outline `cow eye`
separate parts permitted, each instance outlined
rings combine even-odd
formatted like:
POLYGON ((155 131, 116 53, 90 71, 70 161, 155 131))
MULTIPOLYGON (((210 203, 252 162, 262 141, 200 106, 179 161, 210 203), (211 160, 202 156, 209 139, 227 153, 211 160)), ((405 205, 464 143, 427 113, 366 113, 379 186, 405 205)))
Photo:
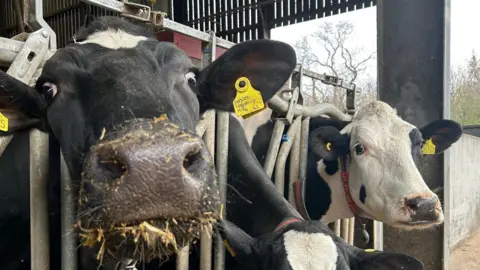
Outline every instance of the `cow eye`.
POLYGON ((41 87, 41 93, 45 100, 49 101, 48 102, 52 101, 55 96, 57 93, 57 86, 54 84, 49 82, 45 82, 41 87))
POLYGON ((360 143, 358 143, 354 145, 354 148, 356 155, 361 155, 365 154, 366 148, 365 146, 360 143))
POLYGON ((191 84, 191 86, 194 85, 196 83, 195 74, 194 72, 188 72, 185 76, 185 77, 187 80, 190 86, 191 84))

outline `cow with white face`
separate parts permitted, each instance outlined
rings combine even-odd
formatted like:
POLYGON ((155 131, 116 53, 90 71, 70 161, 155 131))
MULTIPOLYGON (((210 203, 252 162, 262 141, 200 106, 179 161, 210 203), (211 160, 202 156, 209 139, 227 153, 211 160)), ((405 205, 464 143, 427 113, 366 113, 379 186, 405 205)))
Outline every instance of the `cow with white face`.
POLYGON ((228 197, 228 221, 222 220, 218 223, 219 231, 230 255, 227 255, 226 269, 233 270, 239 269, 258 270, 368 270, 423 270, 423 263, 412 257, 401 253, 377 252, 367 252, 350 245, 332 233, 327 226, 320 221, 303 220, 301 216, 277 190, 257 160, 245 137, 239 132, 241 128, 237 120, 232 120, 230 124, 230 133, 229 148, 239 155, 229 155, 229 185, 231 192, 228 197))
MULTIPOLYGON (((452 120, 437 120, 419 128, 401 119, 393 108, 381 101, 375 101, 358 110, 352 121, 342 121, 319 117, 312 118, 310 122, 310 131, 307 178, 298 185, 304 193, 297 198, 297 208, 303 206, 311 219, 320 219, 327 223, 343 218, 358 216, 377 220, 392 226, 407 229, 417 229, 428 228, 442 223, 444 218, 439 198, 426 184, 417 167, 425 155, 441 153, 458 140, 462 133, 462 127, 452 120), (344 188, 344 180, 348 181, 348 189, 344 188), (345 164, 343 174, 341 164, 345 164)), ((273 122, 269 121, 258 128, 251 145, 260 163, 263 164, 273 129, 273 122)), ((287 163, 285 175, 289 175, 289 167, 287 163)), ((236 225, 241 220, 233 220, 236 225)))

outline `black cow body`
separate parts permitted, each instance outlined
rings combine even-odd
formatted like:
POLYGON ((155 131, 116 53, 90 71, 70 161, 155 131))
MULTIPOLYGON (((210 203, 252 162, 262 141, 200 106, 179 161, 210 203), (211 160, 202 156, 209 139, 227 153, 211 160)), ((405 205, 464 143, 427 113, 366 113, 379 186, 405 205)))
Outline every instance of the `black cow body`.
POLYGON ((186 54, 170 43, 157 41, 148 30, 117 17, 101 17, 77 33, 75 42, 56 52, 46 63, 35 87, 32 88, 0 72, 0 112, 9 119, 9 129, 0 135, 16 135, 0 159, 0 194, 3 201, 0 211, 0 227, 5 229, 0 245, 0 269, 30 269, 29 216, 29 148, 28 131, 35 127, 51 134, 52 175, 49 179, 48 199, 50 216, 51 254, 51 269, 59 269, 60 243, 60 184, 58 170, 59 145, 64 156, 72 181, 77 203, 76 230, 82 234, 80 254, 81 269, 96 269, 99 264, 111 270, 122 259, 150 260, 158 257, 165 258, 173 253, 175 245, 189 244, 198 238, 201 227, 214 223, 220 206, 213 162, 204 143, 195 133, 195 127, 202 113, 209 109, 233 111, 233 101, 236 95, 235 84, 240 77, 247 77, 266 101, 282 86, 295 67, 296 59, 294 51, 288 44, 272 41, 254 41, 236 45, 203 70, 196 69, 186 54))

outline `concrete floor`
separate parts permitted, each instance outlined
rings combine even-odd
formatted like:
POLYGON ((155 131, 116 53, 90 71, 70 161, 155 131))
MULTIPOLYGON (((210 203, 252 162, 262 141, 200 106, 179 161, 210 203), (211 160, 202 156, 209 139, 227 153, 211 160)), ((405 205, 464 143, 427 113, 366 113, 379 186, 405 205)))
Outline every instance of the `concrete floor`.
POLYGON ((480 230, 469 239, 461 245, 456 248, 450 255, 450 270, 469 270, 480 269, 480 230))

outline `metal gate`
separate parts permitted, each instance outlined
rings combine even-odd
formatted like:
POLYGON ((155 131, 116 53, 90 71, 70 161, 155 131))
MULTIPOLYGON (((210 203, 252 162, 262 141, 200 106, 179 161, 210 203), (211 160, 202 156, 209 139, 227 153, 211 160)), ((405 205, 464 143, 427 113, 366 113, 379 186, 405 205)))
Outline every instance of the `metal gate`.
MULTIPOLYGON (((206 33, 167 19, 165 13, 151 10, 148 6, 111 0, 67 0, 45 1, 49 5, 43 6, 43 0, 7 0, 2 23, 5 26, 0 33, 13 39, 0 38, 0 64, 9 66, 7 73, 25 83, 32 85, 40 74, 42 66, 58 47, 64 47, 69 40, 73 39, 75 32, 90 16, 109 15, 124 16, 147 23, 152 28, 181 33, 202 42, 203 54, 201 66, 206 66, 215 59, 217 46, 224 49, 232 47, 234 43, 216 37, 214 32, 206 33), (23 24, 33 32, 27 34, 23 24), (20 19, 22 7, 24 20, 20 19)), ((318 74, 304 69, 300 66, 294 72, 296 88, 289 86, 267 102, 269 106, 276 113, 275 125, 264 166, 266 172, 270 177, 276 169, 275 183, 278 191, 283 194, 285 181, 292 183, 306 175, 308 136, 310 117, 325 115, 335 119, 350 120, 354 109, 355 86, 344 84, 340 78, 318 74), (303 85, 302 79, 305 75, 347 90, 347 105, 348 113, 343 113, 331 104, 318 104, 309 108, 298 103, 303 85), (285 180, 284 172, 286 160, 290 155, 290 176, 285 180), (287 100, 281 98, 286 91, 292 94, 287 100), (286 132, 288 139, 281 141, 286 126, 289 126, 286 132)), ((49 255, 48 218, 46 192, 48 160, 45 156, 48 151, 48 135, 38 130, 31 130, 30 135, 31 244, 32 269, 50 269, 49 255)), ((197 127, 197 133, 204 138, 210 152, 216 154, 215 158, 221 201, 225 205, 226 197, 229 112, 206 111, 197 127)), ((62 156, 61 163, 62 204, 61 208, 62 236, 62 269, 77 269, 77 236, 72 231, 72 225, 75 214, 74 195, 70 189, 71 181, 62 156)), ((200 250, 200 269, 208 270, 224 270, 225 248, 219 236, 213 241, 211 235, 217 235, 205 230, 201 233, 200 250), (214 251, 214 259, 212 263, 212 251, 214 251)), ((354 223, 353 218, 335 222, 334 231, 352 245, 354 223)), ((188 270, 189 247, 184 247, 177 255, 177 270, 188 270)), ((12 138, 0 138, 0 156, 12 138)), ((293 193, 289 190, 289 201, 293 202, 293 193)), ((223 208, 222 216, 226 216, 226 209, 223 208)))

